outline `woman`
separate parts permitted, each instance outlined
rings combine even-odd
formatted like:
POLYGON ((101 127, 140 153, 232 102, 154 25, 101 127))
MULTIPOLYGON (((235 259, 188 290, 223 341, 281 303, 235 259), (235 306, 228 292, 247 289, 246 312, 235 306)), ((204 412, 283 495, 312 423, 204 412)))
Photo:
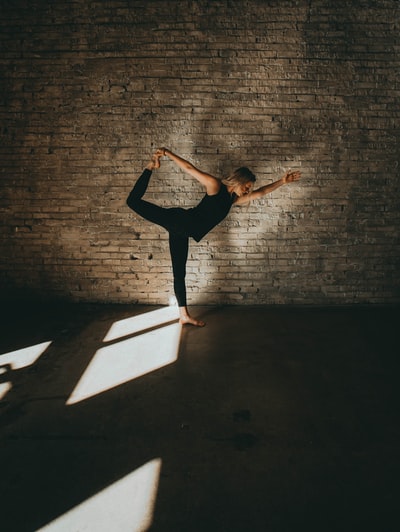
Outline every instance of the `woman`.
POLYGON ((189 241, 189 236, 199 242, 207 233, 227 216, 232 205, 244 205, 273 191, 285 184, 298 180, 301 175, 298 171, 293 172, 289 171, 279 180, 253 191, 253 187, 256 177, 247 167, 241 167, 227 178, 221 180, 198 169, 189 162, 165 148, 157 150, 136 183, 127 200, 127 205, 134 211, 147 220, 165 228, 169 234, 169 244, 172 263, 175 293, 179 308, 180 324, 190 324, 201 327, 206 324, 202 321, 194 318, 188 313, 185 280, 189 241), (142 199, 147 189, 152 171, 160 167, 160 157, 167 157, 175 163, 184 171, 196 179, 204 186, 206 194, 198 205, 192 209, 174 208, 164 208, 148 202, 142 199))

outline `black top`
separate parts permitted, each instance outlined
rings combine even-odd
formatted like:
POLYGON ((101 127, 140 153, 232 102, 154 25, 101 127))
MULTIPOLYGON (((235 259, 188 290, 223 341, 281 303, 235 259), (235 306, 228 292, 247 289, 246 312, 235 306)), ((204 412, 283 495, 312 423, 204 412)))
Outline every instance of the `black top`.
POLYGON ((234 199, 229 193, 226 186, 221 183, 220 191, 214 195, 205 195, 199 204, 195 207, 187 211, 189 224, 189 234, 198 242, 212 229, 222 221, 228 214, 233 203, 234 199))

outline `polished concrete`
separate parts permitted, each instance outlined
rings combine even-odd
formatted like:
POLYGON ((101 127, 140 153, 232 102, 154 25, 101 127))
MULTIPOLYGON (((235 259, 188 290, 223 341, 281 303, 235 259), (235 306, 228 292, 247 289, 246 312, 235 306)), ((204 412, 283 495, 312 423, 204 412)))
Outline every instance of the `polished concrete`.
POLYGON ((398 308, 335 308, 245 307, 193 308, 193 313, 208 322, 205 328, 181 327, 167 311, 153 307, 90 305, 20 305, 8 308, 1 328, 0 349, 0 424, 1 466, 0 474, 1 530, 8 531, 60 530, 73 531, 256 531, 393 531, 399 529, 398 511, 400 470, 398 409, 399 405, 398 308), (142 512, 147 515, 135 522, 135 514, 142 512))

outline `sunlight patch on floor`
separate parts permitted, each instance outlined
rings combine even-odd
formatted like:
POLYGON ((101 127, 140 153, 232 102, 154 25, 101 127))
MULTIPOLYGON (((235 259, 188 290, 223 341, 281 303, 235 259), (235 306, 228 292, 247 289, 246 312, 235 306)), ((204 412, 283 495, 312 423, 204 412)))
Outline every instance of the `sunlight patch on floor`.
POLYGON ((107 333, 103 341, 108 342, 137 333, 142 332, 147 329, 160 326, 167 323, 179 319, 179 312, 177 307, 171 306, 167 306, 147 313, 134 316, 114 322, 107 333))
POLYGON ((108 532, 112 531, 125 532, 144 532, 149 530, 153 520, 154 508, 157 495, 162 460, 158 458, 149 462, 71 510, 36 532, 60 532, 85 531, 108 532))
MULTIPOLYGON (((12 386, 11 382, 7 381, 5 382, 0 383, 0 400, 2 400, 12 388, 12 386)), ((3 368, 0 368, 0 376, 5 373, 5 369, 4 371, 3 368)))
MULTIPOLYGON (((2 380, 6 380, 8 371, 13 371, 22 369, 33 365, 48 348, 51 344, 51 341, 48 341, 11 352, 0 355, 0 375, 2 380)), ((8 381, 0 383, 0 401, 11 390, 12 386, 11 382, 8 381)))
POLYGON ((108 341, 134 334, 136 335, 101 348, 97 351, 68 400, 66 404, 71 405, 99 394, 172 363, 177 360, 181 331, 181 324, 175 323, 163 326, 164 323, 168 323, 177 318, 176 309, 167 308, 115 322, 105 337, 104 341, 108 341))

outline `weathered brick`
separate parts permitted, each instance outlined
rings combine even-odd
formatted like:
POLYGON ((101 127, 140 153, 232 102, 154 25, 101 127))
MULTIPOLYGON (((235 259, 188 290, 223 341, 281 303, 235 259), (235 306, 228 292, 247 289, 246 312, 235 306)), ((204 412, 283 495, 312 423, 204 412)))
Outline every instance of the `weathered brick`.
MULTIPOLYGON (((228 218, 199 244, 191 243, 188 265, 188 291, 190 303, 285 304, 399 303, 400 295, 399 189, 398 172, 399 138, 398 34, 399 6, 397 0, 353 1, 343 10, 341 3, 303 0, 234 2, 201 0, 180 2, 179 11, 169 3, 114 0, 107 2, 38 2, 33 9, 27 0, 15 0, 0 9, 0 65, 2 72, 0 91, 0 288, 4 296, 30 292, 85 301, 167 303, 173 291, 166 231, 137 217, 126 207, 125 198, 154 148, 164 144, 205 170, 221 177, 236 167, 247 164, 257 175, 261 184, 273 181, 289 168, 302 170, 303 181, 280 189, 247 208, 234 208, 228 218)), ((152 179, 147 198, 164 206, 192 207, 203 196, 200 185, 165 161, 152 179)))

